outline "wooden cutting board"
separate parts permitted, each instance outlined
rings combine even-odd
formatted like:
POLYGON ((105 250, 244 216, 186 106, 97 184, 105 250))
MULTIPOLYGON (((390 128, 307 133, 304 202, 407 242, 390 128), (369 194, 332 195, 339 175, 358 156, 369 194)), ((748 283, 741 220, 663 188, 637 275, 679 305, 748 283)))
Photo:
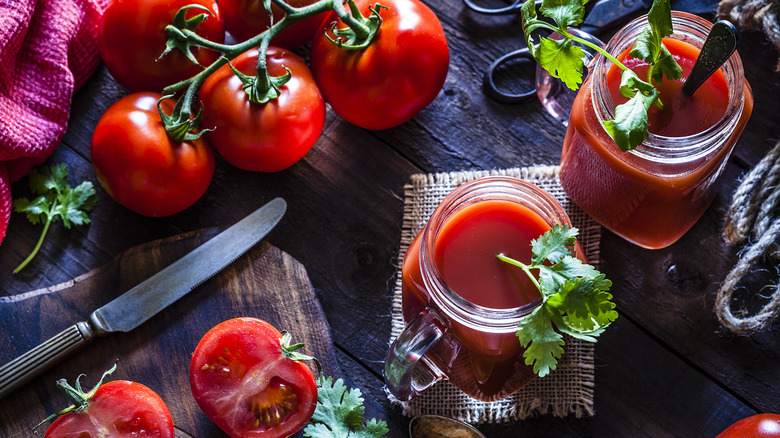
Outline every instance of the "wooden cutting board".
MULTIPOLYGON (((83 349, 4 399, 0 401, 0 436, 14 438, 18 437, 43 436, 47 426, 41 426, 34 435, 30 429, 50 414, 67 406, 67 399, 55 386, 56 379, 65 377, 72 385, 79 374, 86 374, 81 380, 84 390, 94 386, 104 372, 117 362, 118 368, 106 381, 124 379, 141 383, 156 391, 169 406, 179 437, 226 437, 200 410, 190 392, 188 373, 191 355, 203 334, 218 323, 233 317, 248 316, 264 319, 280 330, 288 330, 293 336, 293 342, 305 342, 304 352, 320 360, 327 375, 340 377, 327 321, 303 266, 285 252, 263 241, 224 270, 130 333, 113 334, 96 340, 83 349)), ((142 281, 218 233, 218 229, 209 229, 146 244, 128 250, 106 265, 65 284, 8 298, 0 298, 0 363, 5 363, 76 322, 86 321, 92 311, 142 281)))

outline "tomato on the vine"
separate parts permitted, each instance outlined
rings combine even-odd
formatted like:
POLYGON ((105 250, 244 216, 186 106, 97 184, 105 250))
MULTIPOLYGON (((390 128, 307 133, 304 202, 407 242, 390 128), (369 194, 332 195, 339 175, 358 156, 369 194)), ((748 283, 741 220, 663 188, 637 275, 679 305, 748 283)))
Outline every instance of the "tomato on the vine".
MULTIPOLYGON (((115 438, 144 438, 174 438, 174 426, 169 410, 159 395, 146 386, 139 383, 123 380, 114 381, 102 384, 102 378, 93 394, 83 392, 78 381, 74 392, 67 392, 74 405, 54 415, 61 415, 47 428, 45 438, 88 437, 109 436, 115 438)), ((73 390, 63 379, 58 384, 73 390)), ((112 370, 103 375, 109 374, 112 370)))
MULTIPOLYGON (((106 111, 98 122, 93 134, 91 146, 91 158, 99 181, 111 197, 120 204, 142 215, 155 217, 171 215, 187 208, 201 197, 210 184, 215 168, 214 152, 204 139, 175 142, 168 136, 158 111, 157 102, 163 96, 159 93, 141 92, 128 95, 116 102, 106 111)), ((166 114, 171 114, 175 103, 169 99, 162 102, 162 107, 166 114)))
POLYGON ((763 413, 750 416, 738 421, 719 434, 716 438, 741 438, 745 437, 758 438, 780 438, 780 414, 768 413, 763 413))
MULTIPOLYGON (((272 25, 262 0, 219 0, 220 11, 225 28, 235 38, 240 41, 245 41, 263 32, 272 25)), ((285 29, 271 40, 272 45, 288 49, 293 49, 311 41, 326 13, 322 13, 304 18, 285 29)), ((272 4, 273 23, 279 22, 285 14, 277 5, 272 4)), ((293 7, 300 7, 309 5, 316 2, 316 0, 290 0, 286 3, 293 7)))
POLYGON ((317 386, 313 373, 305 364, 291 358, 292 352, 282 341, 284 336, 268 322, 255 318, 235 318, 223 322, 210 329, 199 342, 193 354, 190 370, 190 385, 195 400, 205 414, 216 424, 233 438, 252 437, 287 437, 301 429, 313 415, 317 401, 317 386))
MULTIPOLYGON (((201 126, 210 130, 205 135, 211 144, 228 162, 244 170, 267 172, 275 172, 289 167, 301 159, 316 142, 322 132, 325 119, 325 104, 308 67, 302 59, 290 51, 276 47, 269 47, 266 56, 268 74, 275 76, 285 76, 287 67, 291 73, 291 79, 280 87, 280 96, 264 104, 252 103, 243 88, 243 83, 226 64, 204 81, 199 93, 204 110, 201 126)), ((240 73, 253 76, 257 74, 258 49, 251 49, 230 62, 240 73)))
MULTIPOLYGON (((191 7, 184 16, 188 19, 201 14, 207 14, 207 18, 193 30, 199 35, 213 42, 224 43, 225 33, 215 0, 113 0, 106 9, 99 24, 97 41, 100 56, 110 73, 118 83, 132 92, 141 91, 150 91, 161 92, 167 86, 188 78, 200 72, 202 68, 189 60, 184 53, 175 49, 158 61, 157 59, 166 49, 166 38, 165 27, 172 23, 172 19, 179 9, 187 5, 196 4, 207 7, 214 16, 201 9, 191 7)), ((192 51, 201 66, 207 66, 219 57, 219 53, 203 48, 197 48, 192 51)))
POLYGON ((355 0, 356 5, 363 14, 369 15, 369 8, 378 3, 388 9, 379 8, 379 14, 382 20, 381 26, 375 38, 365 49, 347 50, 339 47, 327 38, 325 29, 332 39, 337 39, 330 30, 330 23, 337 20, 339 28, 346 28, 334 11, 323 21, 323 31, 317 33, 312 43, 310 57, 311 69, 325 99, 339 116, 349 122, 367 129, 378 130, 394 127, 409 120, 434 100, 443 86, 449 67, 449 50, 441 23, 433 12, 419 0, 355 0))

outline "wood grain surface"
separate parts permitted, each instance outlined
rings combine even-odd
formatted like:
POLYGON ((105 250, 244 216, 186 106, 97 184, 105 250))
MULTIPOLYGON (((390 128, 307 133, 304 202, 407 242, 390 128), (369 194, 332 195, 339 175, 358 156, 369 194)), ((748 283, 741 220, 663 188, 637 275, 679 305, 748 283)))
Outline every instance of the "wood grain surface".
MULTIPOLYGON (((289 204, 287 215, 265 240, 305 265, 315 296, 327 318, 339 369, 366 397, 367 415, 388 421, 391 437, 408 437, 408 417, 388 401, 381 375, 389 342, 392 293, 403 212, 403 188, 413 174, 558 164, 566 128, 547 113, 538 100, 503 105, 486 97, 481 87, 484 70, 499 56, 524 46, 519 16, 486 16, 469 11, 460 0, 427 0, 441 21, 450 47, 450 68, 444 87, 432 103, 406 124, 383 131, 368 131, 347 123, 328 108, 324 133, 303 160, 285 171, 268 174, 240 171, 218 157, 214 180, 202 199, 182 213, 165 218, 144 218, 117 205, 99 185, 90 158, 90 139, 100 117, 111 104, 127 93, 102 65, 74 98, 67 134, 49 163, 68 163, 72 183, 92 180, 100 198, 89 226, 68 230, 54 223, 36 260, 17 276, 10 273, 31 251, 42 229, 14 212, 5 241, 0 246, 0 295, 9 301, 29 300, 29 292, 73 281, 108 263, 128 248, 195 230, 227 227, 269 200, 281 195, 289 204)), ((778 54, 763 33, 741 27, 739 52, 755 96, 755 109, 727 167, 722 191, 699 222, 679 241, 667 249, 653 251, 639 248, 604 230, 601 242, 601 268, 611 280, 620 317, 596 345, 595 416, 584 418, 559 418, 547 415, 508 424, 483 424, 478 427, 490 437, 714 437, 731 423, 755 412, 780 412, 780 322, 759 334, 737 337, 721 330, 712 308, 717 289, 742 250, 723 241, 723 220, 737 182, 780 140, 780 74, 775 71, 778 54)), ((13 399, 0 400, 0 437, 9 426, 30 436, 26 417, 16 418, 14 413, 30 411, 35 421, 60 407, 62 398, 51 397, 55 378, 87 372, 86 382, 92 382, 122 354, 117 373, 121 378, 141 375, 162 393, 168 385, 188 386, 186 380, 166 380, 174 372, 157 370, 166 364, 142 360, 149 337, 159 332, 182 334, 164 347, 190 353, 198 336, 189 332, 192 318, 204 332, 219 317, 186 314, 190 300, 206 302, 221 311, 243 301, 240 294, 217 302, 216 294, 203 298, 197 292, 176 305, 134 334, 100 339, 88 349, 95 357, 68 362, 17 393, 13 399)), ((11 324, 24 329, 1 338, 2 354, 17 353, 73 321, 69 315, 52 328, 50 322, 66 314, 84 317, 93 306, 76 299, 57 302, 40 293, 26 310, 10 310, 5 300, 0 308, 0 323, 5 331, 11 324)), ((740 288, 739 303, 762 303, 762 286, 778 280, 775 266, 766 266, 766 275, 750 276, 740 288)), ((128 284, 143 277, 125 270, 88 298, 101 304, 117 293, 117 283, 128 284)), ((717 3, 710 0, 672 0, 673 9, 706 11, 700 14, 714 22, 717 3)), ((524 64, 511 69, 519 88, 531 86, 534 68, 524 64)), ((200 417, 191 405, 173 406, 182 424, 200 417)), ((29 196, 26 178, 12 184, 13 197, 29 196)), ((604 29, 597 37, 607 41, 616 29, 604 29)), ((305 59, 307 48, 298 51, 305 59)))
MULTIPOLYGON (((326 375, 340 376, 327 322, 303 266, 286 253, 263 241, 221 272, 130 333, 113 334, 95 341, 5 400, 0 415, 0 424, 5 425, 0 437, 28 437, 38 422, 67 405, 67 398, 54 386, 55 380, 65 377, 71 384, 80 373, 86 374, 82 381, 85 389, 93 386, 105 370, 117 362, 118 368, 106 381, 123 379, 137 381, 156 391, 169 407, 179 436, 206 437, 226 436, 200 411, 190 392, 188 371, 191 355, 202 335, 216 324, 233 317, 246 316, 264 319, 280 330, 287 330, 294 336, 293 342, 305 342, 304 352, 320 359, 326 375)), ((87 319, 91 311, 169 264, 215 234, 216 230, 210 229, 145 244, 128 250, 106 265, 62 285, 0 300, 0 314, 17 316, 14 321, 4 319, 0 335, 0 362, 4 363, 72 324, 87 319)))

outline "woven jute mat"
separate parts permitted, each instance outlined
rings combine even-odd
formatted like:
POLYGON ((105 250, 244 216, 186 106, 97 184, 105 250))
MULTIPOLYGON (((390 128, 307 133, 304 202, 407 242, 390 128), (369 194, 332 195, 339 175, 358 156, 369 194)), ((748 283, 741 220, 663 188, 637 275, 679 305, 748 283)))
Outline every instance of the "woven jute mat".
MULTIPOLYGON (((544 378, 536 379, 516 393, 505 399, 493 402, 482 402, 469 397, 447 381, 438 382, 411 402, 402 402, 389 395, 391 401, 402 406, 405 415, 435 414, 457 419, 470 423, 498 423, 524 419, 535 415, 550 414, 560 417, 571 415, 581 417, 593 415, 594 367, 594 344, 566 337, 563 356, 559 361, 557 369, 544 378)), ((509 176, 523 179, 545 190, 556 198, 570 217, 572 224, 580 230, 578 239, 584 250, 590 264, 598 268, 601 227, 567 198, 560 184, 558 166, 535 166, 529 167, 489 171, 473 171, 414 175, 404 189, 404 212, 392 311, 391 342, 399 335, 404 326, 401 310, 401 263, 408 247, 416 235, 424 226, 438 204, 456 187, 466 182, 482 177, 494 175, 509 176)))

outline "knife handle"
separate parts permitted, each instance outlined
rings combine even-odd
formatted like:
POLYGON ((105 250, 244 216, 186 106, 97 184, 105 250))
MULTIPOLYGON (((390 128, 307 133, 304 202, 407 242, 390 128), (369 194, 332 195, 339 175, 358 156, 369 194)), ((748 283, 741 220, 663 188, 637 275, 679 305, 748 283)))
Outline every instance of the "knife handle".
POLYGON ((53 365, 86 345, 95 337, 95 332, 87 322, 80 322, 68 328, 20 356, 0 367, 0 400, 53 365))

